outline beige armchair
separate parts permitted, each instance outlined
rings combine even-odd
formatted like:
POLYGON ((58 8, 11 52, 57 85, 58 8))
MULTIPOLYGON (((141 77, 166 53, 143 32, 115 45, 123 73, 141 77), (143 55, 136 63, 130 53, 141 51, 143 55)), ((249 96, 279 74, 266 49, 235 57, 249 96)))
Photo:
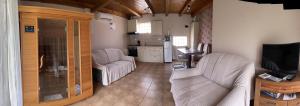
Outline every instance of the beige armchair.
POLYGON ((113 82, 123 77, 134 70, 136 67, 135 61, 133 57, 129 56, 125 56, 121 50, 119 49, 104 49, 102 50, 97 50, 93 52, 93 68, 97 68, 97 69, 101 70, 101 74, 102 84, 106 86, 111 84, 113 82))
POLYGON ((229 106, 249 106, 250 100, 251 83, 255 72, 254 64, 239 56, 230 54, 222 53, 213 53, 205 56, 198 62, 196 68, 178 71, 173 71, 172 75, 170 79, 171 85, 171 90, 176 106, 229 106))

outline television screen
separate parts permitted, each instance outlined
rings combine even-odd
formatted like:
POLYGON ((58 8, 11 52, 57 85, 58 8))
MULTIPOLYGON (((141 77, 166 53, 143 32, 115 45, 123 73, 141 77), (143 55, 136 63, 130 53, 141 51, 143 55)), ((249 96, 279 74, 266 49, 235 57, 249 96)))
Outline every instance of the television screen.
POLYGON ((299 1, 297 0, 284 0, 283 6, 284 4, 284 9, 300 9, 299 1))
POLYGON ((297 73, 298 69, 299 61, 299 53, 300 43, 293 43, 289 44, 265 44, 263 45, 262 62, 262 67, 269 70, 280 72, 288 74, 293 74, 297 73))

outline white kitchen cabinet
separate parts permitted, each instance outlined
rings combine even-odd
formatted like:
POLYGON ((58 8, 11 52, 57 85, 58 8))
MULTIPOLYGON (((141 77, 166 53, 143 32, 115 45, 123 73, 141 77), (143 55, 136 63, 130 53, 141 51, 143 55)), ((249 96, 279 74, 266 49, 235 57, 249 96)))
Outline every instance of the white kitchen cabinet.
POLYGON ((127 28, 128 32, 137 32, 137 24, 138 24, 136 19, 131 19, 133 20, 128 20, 128 27, 127 28))
POLYGON ((162 21, 151 21, 151 35, 163 35, 163 25, 162 21))
POLYGON ((163 61, 163 47, 161 46, 142 46, 138 47, 138 55, 137 60, 141 62, 157 62, 162 63, 163 61))

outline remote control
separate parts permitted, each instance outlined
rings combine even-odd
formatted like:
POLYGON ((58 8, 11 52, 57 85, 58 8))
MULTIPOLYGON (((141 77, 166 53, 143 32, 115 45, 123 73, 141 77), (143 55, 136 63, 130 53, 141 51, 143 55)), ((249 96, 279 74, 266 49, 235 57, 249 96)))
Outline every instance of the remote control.
POLYGON ((264 74, 260 74, 259 77, 261 77, 261 78, 273 81, 278 82, 282 81, 283 79, 275 77, 267 73, 262 73, 264 74))
POLYGON ((295 76, 296 75, 287 75, 286 78, 286 80, 290 80, 289 81, 293 79, 295 76))
POLYGON ((263 78, 261 79, 266 79, 270 77, 272 75, 270 75, 266 73, 262 73, 264 74, 260 74, 259 77, 263 78))
POLYGON ((270 76, 270 77, 266 79, 273 81, 278 82, 282 81, 282 79, 272 76, 270 76))

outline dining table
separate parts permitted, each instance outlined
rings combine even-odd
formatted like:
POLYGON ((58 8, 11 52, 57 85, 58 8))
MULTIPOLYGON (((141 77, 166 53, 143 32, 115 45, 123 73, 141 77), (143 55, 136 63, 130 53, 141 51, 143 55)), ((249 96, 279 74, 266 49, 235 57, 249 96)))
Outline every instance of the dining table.
POLYGON ((192 55, 200 55, 204 52, 196 49, 188 48, 178 48, 177 51, 178 51, 182 54, 186 55, 187 56, 187 60, 188 60, 186 64, 187 66, 187 68, 192 68, 191 63, 192 65, 192 55))

